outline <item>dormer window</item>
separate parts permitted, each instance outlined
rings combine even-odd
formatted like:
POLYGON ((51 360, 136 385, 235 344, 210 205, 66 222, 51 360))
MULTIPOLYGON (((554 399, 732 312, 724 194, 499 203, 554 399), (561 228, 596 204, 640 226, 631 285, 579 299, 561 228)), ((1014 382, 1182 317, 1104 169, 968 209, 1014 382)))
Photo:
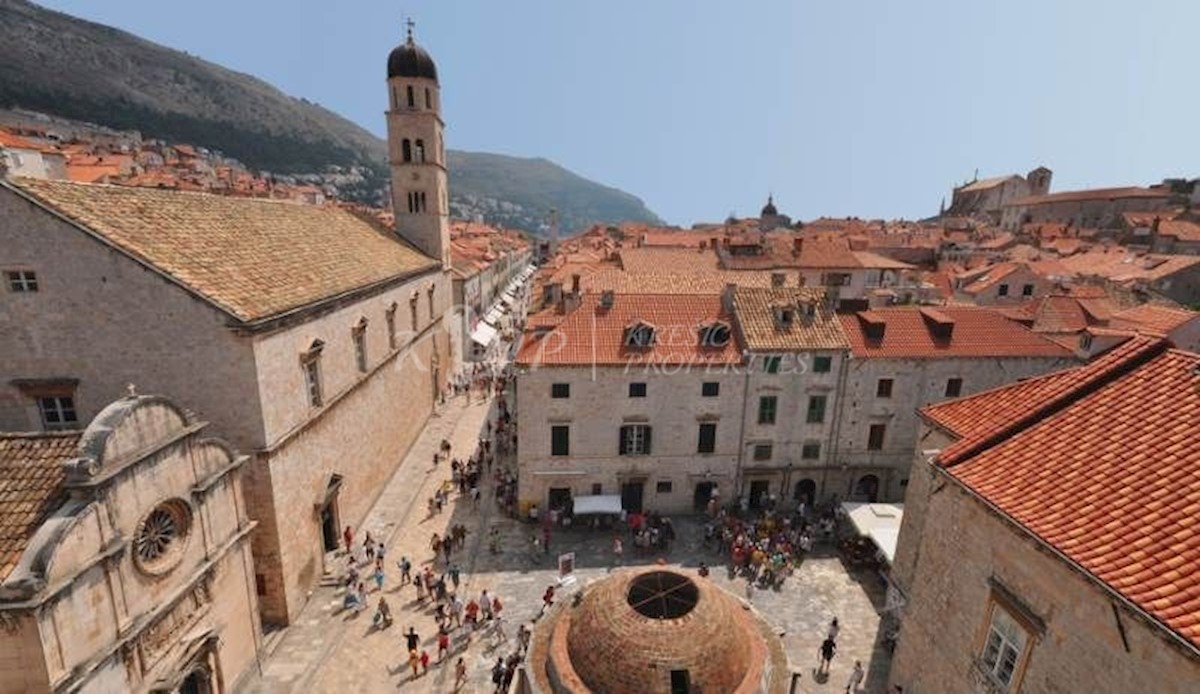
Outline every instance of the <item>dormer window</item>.
POLYGON ((638 322, 626 328, 625 337, 625 345, 628 347, 638 347, 642 348, 654 346, 655 338, 655 329, 653 325, 642 322, 638 322))
POLYGON ((729 325, 719 321, 701 327, 699 331, 699 341, 701 347, 723 347, 729 342, 731 334, 729 325))
POLYGON ((795 320, 795 309, 790 306, 776 306, 774 309, 774 316, 777 327, 781 329, 787 329, 791 327, 795 320))

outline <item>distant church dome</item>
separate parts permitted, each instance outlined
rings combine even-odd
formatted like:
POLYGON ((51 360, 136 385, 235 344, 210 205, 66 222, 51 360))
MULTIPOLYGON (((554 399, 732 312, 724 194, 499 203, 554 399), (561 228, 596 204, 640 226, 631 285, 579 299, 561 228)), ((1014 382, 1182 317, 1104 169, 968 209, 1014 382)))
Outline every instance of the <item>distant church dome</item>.
POLYGON ((773 203, 773 196, 769 196, 766 205, 762 208, 760 217, 777 216, 778 212, 773 203))
POLYGON ((438 78, 435 63, 429 54, 422 48, 415 43, 412 33, 412 26, 410 22, 406 41, 392 50, 388 58, 388 78, 402 77, 431 79, 436 82, 438 78))

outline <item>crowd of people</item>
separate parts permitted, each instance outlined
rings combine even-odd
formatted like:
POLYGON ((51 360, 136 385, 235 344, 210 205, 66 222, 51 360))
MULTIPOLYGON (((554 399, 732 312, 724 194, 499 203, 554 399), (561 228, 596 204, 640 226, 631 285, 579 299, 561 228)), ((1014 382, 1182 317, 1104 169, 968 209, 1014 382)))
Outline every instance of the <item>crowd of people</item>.
POLYGON ((704 545, 727 557, 731 575, 746 577, 750 585, 778 589, 784 581, 813 549, 815 543, 833 541, 835 527, 833 506, 818 511, 802 503, 789 515, 770 508, 753 517, 737 507, 729 508, 710 503, 708 510, 710 520, 705 526, 704 545))

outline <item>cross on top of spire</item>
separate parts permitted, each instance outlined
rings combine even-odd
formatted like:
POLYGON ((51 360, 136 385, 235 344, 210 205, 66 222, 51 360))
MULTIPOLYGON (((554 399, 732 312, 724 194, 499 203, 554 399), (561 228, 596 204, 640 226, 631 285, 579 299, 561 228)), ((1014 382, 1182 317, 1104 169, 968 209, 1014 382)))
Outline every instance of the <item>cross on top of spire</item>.
POLYGON ((415 23, 410 16, 405 22, 407 34, 407 42, 411 44, 414 42, 413 34, 413 30, 415 23))

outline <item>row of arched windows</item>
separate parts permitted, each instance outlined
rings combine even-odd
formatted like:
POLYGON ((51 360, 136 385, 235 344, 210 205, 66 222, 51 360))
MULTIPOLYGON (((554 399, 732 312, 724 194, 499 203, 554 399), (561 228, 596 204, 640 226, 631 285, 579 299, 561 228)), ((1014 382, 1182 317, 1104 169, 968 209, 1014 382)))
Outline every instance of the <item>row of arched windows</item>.
POLYGON ((424 142, 422 139, 411 140, 405 137, 401 142, 402 152, 402 160, 406 163, 413 163, 411 162, 424 163, 426 160, 426 152, 424 142))
POLYGON ((425 212, 427 208, 426 203, 426 196, 425 192, 412 191, 407 194, 408 202, 408 209, 409 213, 421 213, 425 212))
MULTIPOLYGON (((417 93, 413 85, 407 85, 405 88, 405 104, 408 109, 417 109, 417 93)), ((424 108, 427 110, 433 110, 433 105, 432 92, 427 86, 424 90, 424 108)), ((392 91, 393 108, 401 108, 401 102, 398 96, 397 88, 393 86, 392 91)))

